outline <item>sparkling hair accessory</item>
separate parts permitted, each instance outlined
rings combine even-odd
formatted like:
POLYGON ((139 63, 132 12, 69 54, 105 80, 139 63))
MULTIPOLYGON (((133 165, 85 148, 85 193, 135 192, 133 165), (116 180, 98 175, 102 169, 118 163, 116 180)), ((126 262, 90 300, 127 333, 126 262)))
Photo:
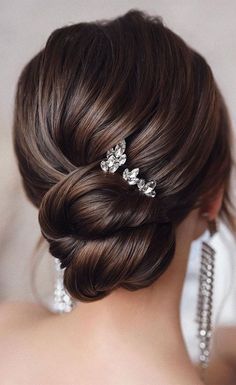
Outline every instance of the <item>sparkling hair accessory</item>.
MULTIPOLYGON (((121 166, 126 162, 127 157, 125 153, 124 154, 126 147, 126 143, 124 139, 115 146, 107 151, 106 155, 106 159, 101 161, 100 164, 101 168, 104 172, 108 172, 113 173, 121 166)), ((142 178, 138 178, 137 176, 139 172, 139 168, 135 168, 130 171, 126 167, 122 175, 125 180, 131 185, 135 185, 136 184, 139 190, 146 195, 150 197, 155 197, 156 193, 154 189, 157 183, 153 180, 147 182, 142 178)))

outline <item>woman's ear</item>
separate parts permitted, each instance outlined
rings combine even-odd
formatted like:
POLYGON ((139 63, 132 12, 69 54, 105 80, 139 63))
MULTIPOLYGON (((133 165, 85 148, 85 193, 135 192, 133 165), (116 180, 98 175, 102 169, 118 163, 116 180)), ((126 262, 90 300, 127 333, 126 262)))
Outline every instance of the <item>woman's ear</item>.
POLYGON ((198 218, 195 229, 194 235, 194 239, 198 238, 205 232, 208 227, 208 221, 211 221, 216 219, 218 215, 221 208, 224 194, 224 188, 222 187, 219 191, 218 193, 212 201, 206 205, 205 205, 199 209, 198 218))
POLYGON ((224 187, 222 187, 218 192, 218 193, 214 199, 215 200, 213 200, 205 206, 201 208, 200 213, 200 215, 204 216, 204 214, 207 214, 207 217, 209 221, 214 220, 216 219, 218 215, 221 208, 224 194, 224 187))

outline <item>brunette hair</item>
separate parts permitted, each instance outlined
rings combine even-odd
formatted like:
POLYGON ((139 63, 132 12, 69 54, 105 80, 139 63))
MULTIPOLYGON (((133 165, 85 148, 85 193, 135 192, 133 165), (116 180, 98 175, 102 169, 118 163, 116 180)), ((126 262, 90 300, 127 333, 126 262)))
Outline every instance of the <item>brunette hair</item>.
POLYGON ((65 268, 64 285, 72 296, 82 301, 91 301, 100 299, 119 287, 134 290, 149 286, 167 269, 175 253, 175 228, 193 208, 201 207, 212 200, 223 185, 224 195, 220 217, 235 232, 235 225, 229 191, 233 161, 231 148, 232 132, 227 108, 208 64, 205 59, 165 25, 160 16, 151 16, 137 9, 133 9, 114 19, 80 23, 63 27, 52 32, 45 46, 24 68, 19 79, 16 94, 14 121, 14 147, 27 196, 39 210, 39 221, 43 236, 48 240, 50 253, 61 261, 61 266, 65 268), (154 179, 157 183, 155 197, 151 198, 140 192, 136 186, 130 186, 122 177, 122 172, 104 173, 100 167, 100 162, 105 156, 106 151, 122 140, 126 140, 127 168, 139 167, 141 176, 146 180, 154 179))

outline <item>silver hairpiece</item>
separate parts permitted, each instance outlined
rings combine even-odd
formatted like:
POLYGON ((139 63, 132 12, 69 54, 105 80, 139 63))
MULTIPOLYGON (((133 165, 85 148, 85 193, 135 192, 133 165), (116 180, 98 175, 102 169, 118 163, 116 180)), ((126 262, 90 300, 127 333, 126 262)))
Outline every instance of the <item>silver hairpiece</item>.
MULTIPOLYGON (((108 150, 106 154, 106 160, 102 160, 100 163, 101 168, 104 172, 108 172, 113 173, 122 165, 126 162, 127 157, 125 153, 124 153, 126 148, 126 144, 125 140, 121 140, 115 147, 108 150)), ((156 185, 156 181, 152 180, 146 183, 143 178, 139 179, 137 176, 139 172, 139 168, 135 168, 131 171, 127 168, 124 169, 122 177, 131 185, 136 184, 139 190, 145 194, 150 197, 155 197, 156 193, 154 189, 156 185)))

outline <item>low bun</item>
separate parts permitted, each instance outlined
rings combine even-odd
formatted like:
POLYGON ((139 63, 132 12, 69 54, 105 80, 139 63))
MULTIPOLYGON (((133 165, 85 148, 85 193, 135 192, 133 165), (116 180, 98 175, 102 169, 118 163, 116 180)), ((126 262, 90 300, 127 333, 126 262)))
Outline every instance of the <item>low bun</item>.
POLYGON ((122 287, 132 290, 147 286, 161 274, 170 262, 174 252, 174 233, 172 225, 158 207, 158 201, 149 198, 131 188, 120 174, 106 174, 99 170, 82 171, 78 169, 53 186, 45 195, 41 203, 39 211, 39 221, 43 236, 49 241, 49 249, 52 255, 61 260, 61 267, 66 269, 64 274, 66 287, 72 296, 83 301, 89 301, 98 299, 106 295, 115 288, 122 287))
POLYGON ((159 225, 148 224, 132 229, 121 231, 102 240, 102 239, 87 242, 80 250, 78 254, 75 253, 70 264, 65 271, 64 280, 65 286, 72 296, 82 301, 88 301, 97 300, 106 296, 113 290, 117 288, 122 287, 132 291, 146 287, 155 281, 166 269, 170 263, 173 257, 175 249, 175 235, 172 223, 159 225))

